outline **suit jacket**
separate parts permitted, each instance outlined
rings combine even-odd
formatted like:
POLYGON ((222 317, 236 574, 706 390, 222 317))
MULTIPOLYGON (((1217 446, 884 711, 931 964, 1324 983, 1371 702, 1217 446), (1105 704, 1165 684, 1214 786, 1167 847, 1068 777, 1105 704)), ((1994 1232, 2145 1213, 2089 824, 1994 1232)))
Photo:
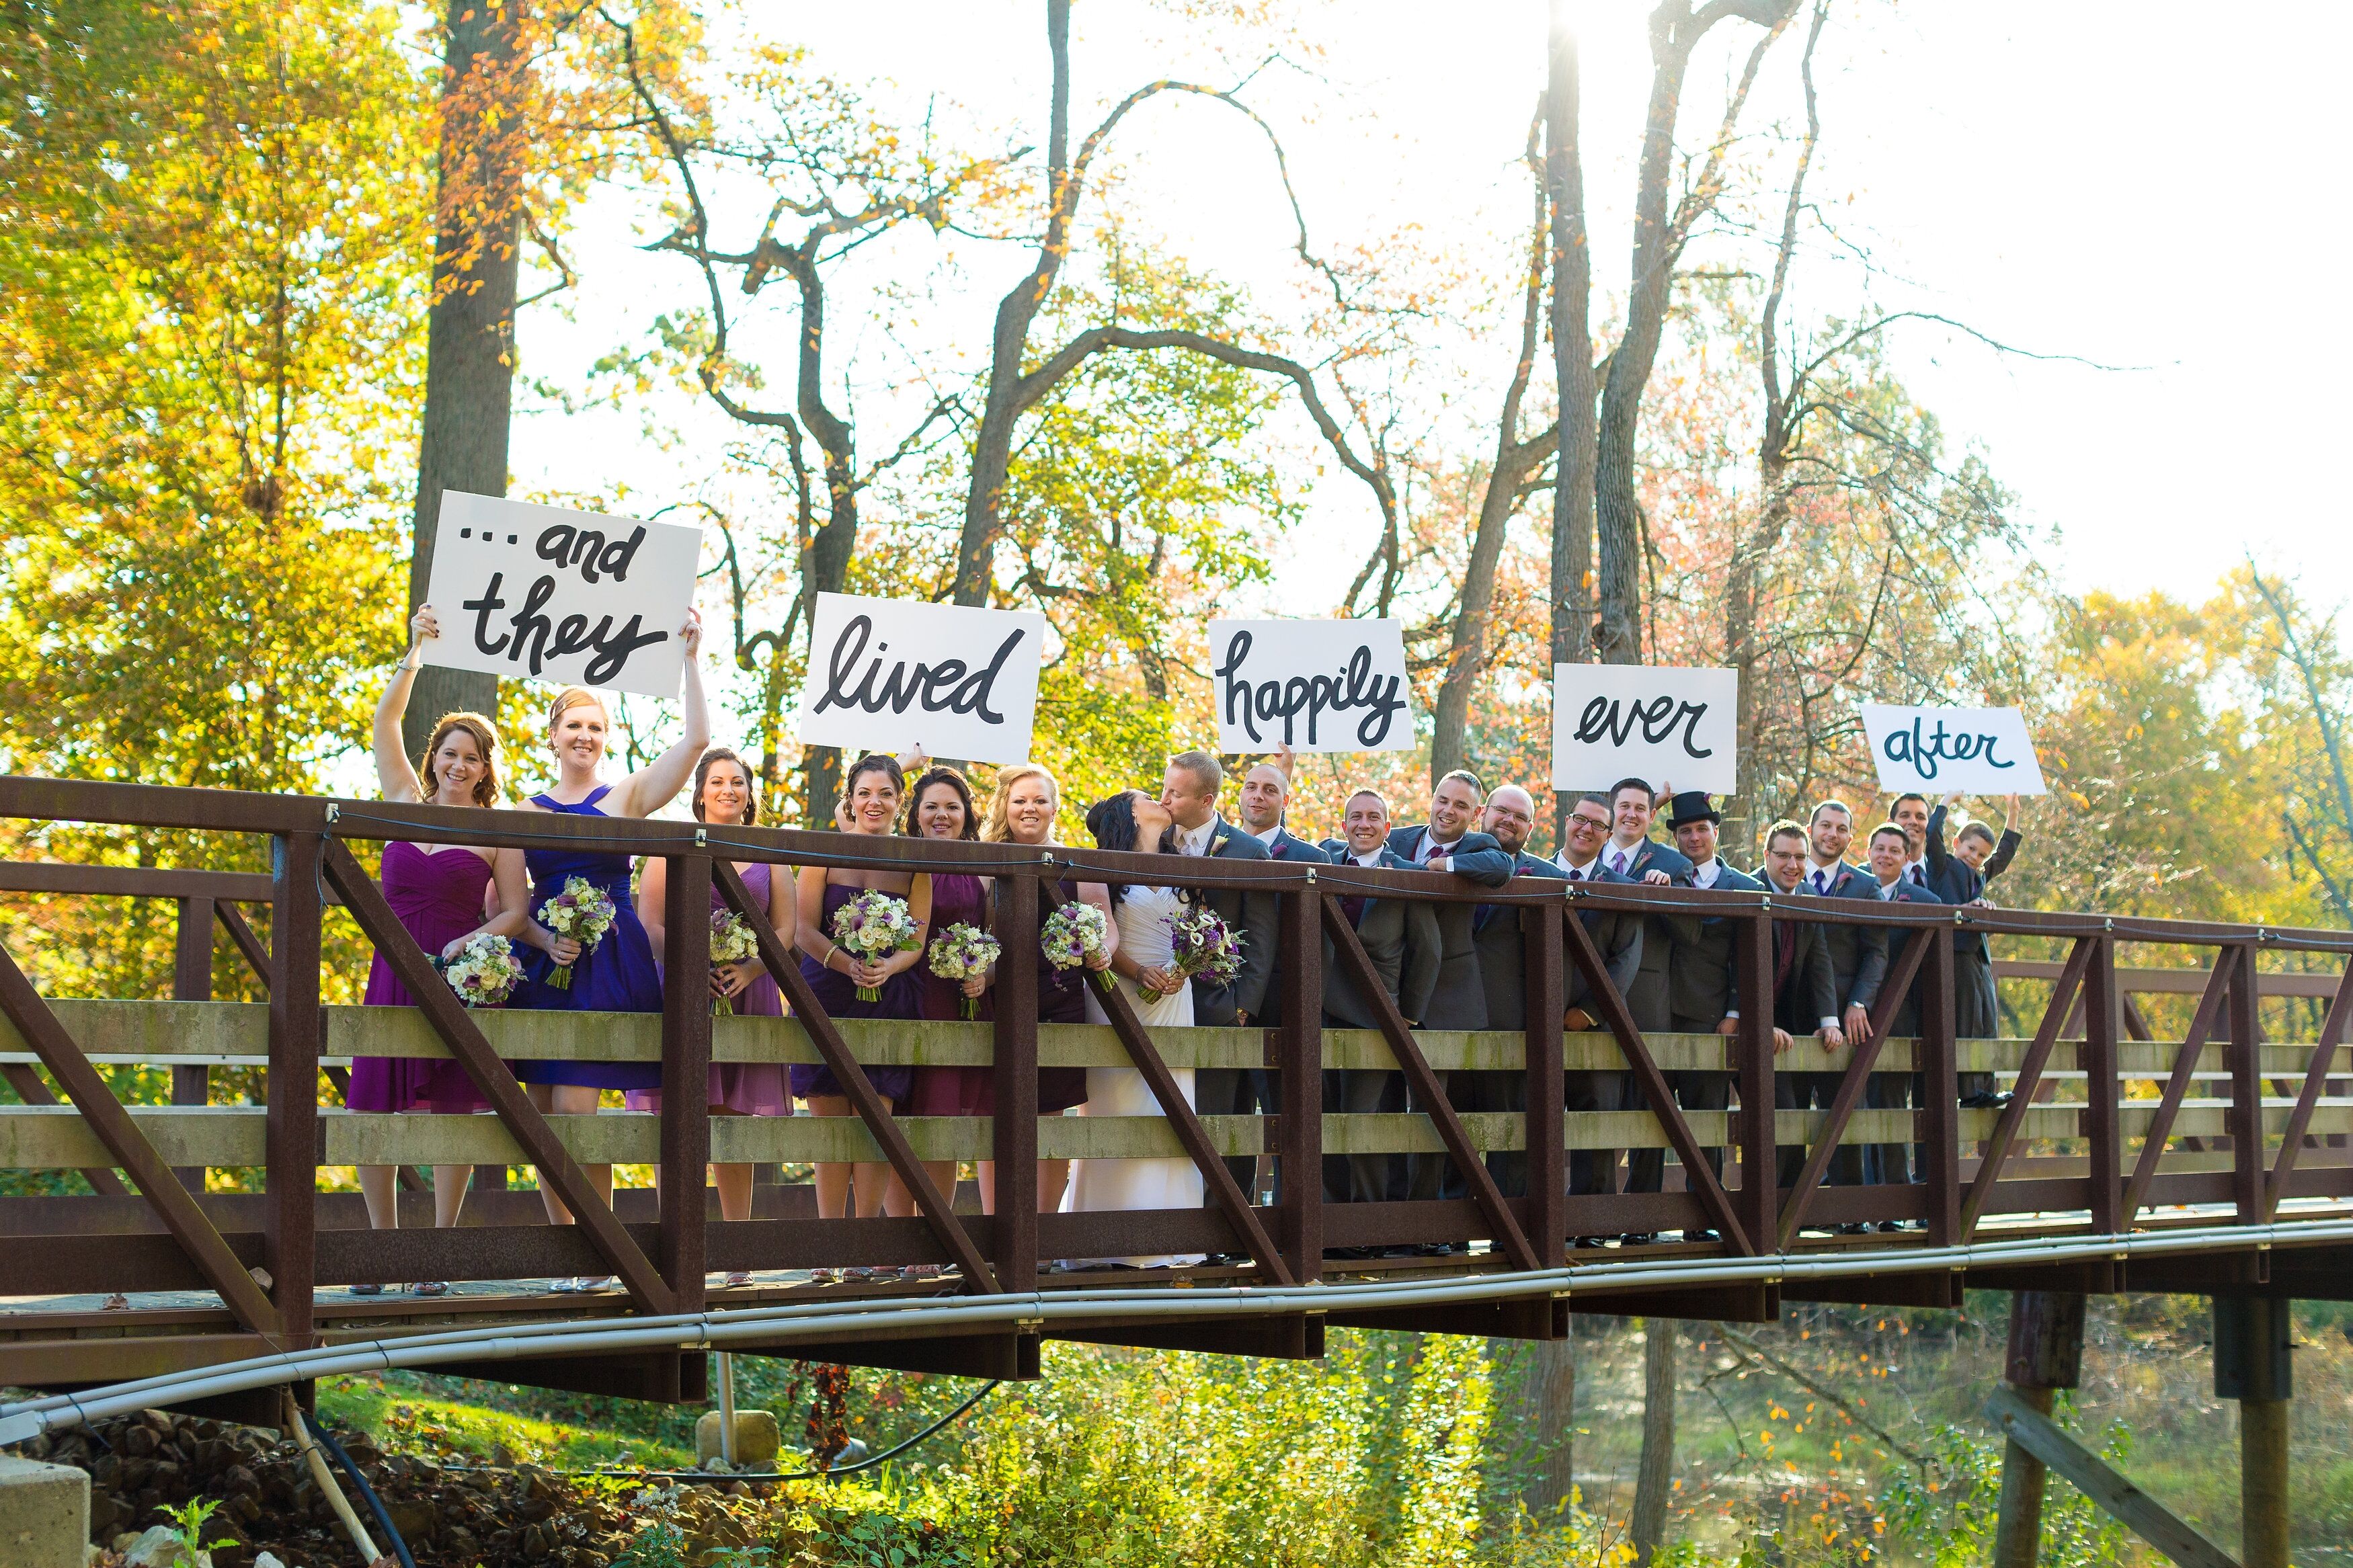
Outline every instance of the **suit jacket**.
MULTIPOLYGON (((1894 1030, 1900 1034, 1915 1034, 1917 1030, 1917 1001, 1921 981, 1915 976, 1906 999, 1900 1008, 1894 1030)), ((1889 929, 1885 933, 1888 964, 1891 970, 1907 951, 1909 942, 1921 934, 1916 929, 1889 929)), ((1894 890, 1891 901, 1906 904, 1942 904, 1942 900, 1929 889, 1900 881, 1894 890)), ((1873 897, 1878 885, 1874 877, 1868 883, 1873 897)))
MULTIPOLYGON (((1965 905, 1982 896, 1986 883, 2006 870, 2022 839, 2016 832, 2005 829, 1982 871, 1974 870, 1947 849, 1945 840, 1947 808, 1941 804, 1932 811, 1926 832, 1924 869, 1929 889, 1948 905, 1965 905)), ((1956 953, 1988 957, 1985 933, 1965 926, 1956 932, 1956 953)))
MULTIPOLYGON (((1816 922, 1776 916, 1774 922, 1776 986, 1774 1023, 1794 1036, 1810 1036, 1820 1029, 1824 1018, 1840 1019, 1842 1009, 1827 938, 1835 928, 1816 922), (1784 975, 1782 944, 1794 943, 1784 975)), ((1762 883, 1767 881, 1761 868, 1753 879, 1762 883)))
MULTIPOLYGON (((1273 961, 1259 1009, 1251 1011, 1251 1017, 1271 1026, 1280 1024, 1285 969, 1279 929, 1272 945, 1273 961)), ((1326 865, 1329 858, 1316 844, 1290 833, 1287 828, 1279 828, 1275 839, 1268 848, 1271 859, 1294 864, 1326 865)), ((1275 900, 1279 917, 1280 900, 1275 900)))
MULTIPOLYGON (((1734 943, 1739 921, 1714 916, 1676 915, 1669 919, 1674 931, 1673 963, 1669 974, 1669 996, 1672 1017, 1697 1021, 1712 1028, 1738 1005, 1734 943)), ((1715 891, 1765 892, 1765 884, 1720 861, 1720 871, 1712 888, 1715 891)))
MULTIPOLYGON (((1197 975, 1192 981, 1196 1024, 1212 1026, 1235 1025, 1239 1010, 1259 1018, 1274 965, 1279 931, 1279 898, 1274 892, 1220 889, 1208 890, 1206 901, 1243 941, 1242 968, 1230 985, 1219 985, 1197 975)), ((1208 857, 1256 860, 1270 858, 1267 847, 1249 833, 1219 816, 1205 851, 1208 857)))
MULTIPOLYGON (((1582 910, 1577 916, 1602 955, 1608 976, 1621 998, 1630 1003, 1645 952, 1649 918, 1634 910, 1582 910)), ((1572 963, 1567 970, 1564 1004, 1570 1008, 1584 1008, 1594 1016, 1594 994, 1582 972, 1572 963)), ((1587 881, 1606 885, 1627 885, 1630 879, 1611 871, 1598 859, 1587 881)), ((1548 861, 1557 874, 1567 877, 1556 861, 1548 861)))
MULTIPOLYGON (((1419 1022, 1425 1028, 1477 1030, 1487 1026, 1486 993, 1481 979, 1473 923, 1476 906, 1466 903, 1449 903, 1433 906, 1442 943, 1437 984, 1419 1022)), ((1513 876, 1515 861, 1488 834, 1468 830, 1457 844, 1451 858, 1451 872, 1483 886, 1500 886, 1513 876)), ((1388 848, 1413 867, 1419 866, 1430 834, 1426 826, 1392 829, 1388 848)))
MULTIPOLYGON (((1848 1005, 1870 1009, 1875 1002, 1887 968, 1887 932, 1881 927, 1831 923, 1821 928, 1829 951, 1839 1005, 1833 1010, 1842 1017, 1848 1005)), ((1841 861, 1822 897, 1876 900, 1876 880, 1866 871, 1841 861)), ((1809 879, 1799 889, 1810 895, 1813 886, 1809 879)))
MULTIPOLYGON (((1355 928, 1385 988, 1409 1023, 1421 1019, 1437 978, 1441 944, 1434 906, 1421 901, 1368 897, 1354 906, 1344 895, 1344 906, 1355 909, 1355 928)), ((1359 989, 1348 970, 1335 962, 1335 945, 1325 935, 1324 1014, 1348 1027, 1378 1028, 1377 1008, 1359 989)), ((1356 867, 1344 841, 1329 840, 1322 847, 1330 865, 1356 867)), ((1384 847, 1379 869, 1414 869, 1411 864, 1384 847)))
MULTIPOLYGON (((1515 1030, 1525 1028, 1525 951, 1519 905, 1479 905, 1473 910, 1474 942, 1485 999, 1487 1029, 1515 1030)), ((1514 855, 1514 875, 1566 879, 1564 872, 1551 862, 1521 853, 1514 855)))
MULTIPOLYGON (((1639 917, 1642 935, 1634 985, 1627 992, 1637 1026, 1648 1031, 1667 1029, 1671 1016, 1670 983, 1677 929, 1667 916, 1651 914, 1639 917)), ((1650 870, 1664 871, 1675 885, 1689 885, 1692 863, 1675 848, 1647 837, 1635 847, 1623 876, 1629 882, 1641 882, 1650 870)), ((1606 869, 1615 844, 1604 843, 1599 864, 1606 869)))

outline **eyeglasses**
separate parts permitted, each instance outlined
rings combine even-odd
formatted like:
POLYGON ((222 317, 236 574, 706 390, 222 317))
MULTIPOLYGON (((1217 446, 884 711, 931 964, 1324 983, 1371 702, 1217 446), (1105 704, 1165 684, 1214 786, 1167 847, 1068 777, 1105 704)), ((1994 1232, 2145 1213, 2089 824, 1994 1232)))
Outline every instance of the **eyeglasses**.
POLYGON ((1608 818, 1577 814, 1572 814, 1568 820, 1573 826, 1580 826, 1595 832, 1608 832, 1611 824, 1608 818))

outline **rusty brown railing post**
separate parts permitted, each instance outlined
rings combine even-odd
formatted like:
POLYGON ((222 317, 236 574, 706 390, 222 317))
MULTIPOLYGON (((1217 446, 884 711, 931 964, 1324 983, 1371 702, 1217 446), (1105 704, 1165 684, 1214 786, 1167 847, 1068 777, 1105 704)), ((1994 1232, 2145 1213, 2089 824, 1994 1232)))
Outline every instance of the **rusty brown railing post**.
POLYGON ((304 832, 277 835, 272 838, 271 974, 269 1007, 263 1257, 271 1297, 283 1324, 285 1349, 308 1348, 311 1339, 315 1282, 315 1213, 319 1128, 318 1085, 323 1017, 321 1004, 321 835, 304 832))
POLYGON ((709 1077, 712 1034, 712 1005, 709 990, 712 861, 708 854, 683 854, 668 858, 665 894, 664 993, 659 1158, 659 1200, 656 1262, 670 1291, 672 1311, 699 1311, 704 1305, 707 1246, 706 1169, 710 1159, 709 1077))
POLYGON ((1577 918, 1563 901, 1523 906, 1519 912, 1524 941, 1525 1028, 1524 1163, 1527 1177, 1525 1228, 1540 1268, 1554 1268, 1565 1265, 1567 1238, 1567 1152, 1565 1145, 1565 947, 1563 921, 1577 918))
POLYGON ((2238 1223, 2253 1225, 2262 1222, 2265 1171, 2262 1099, 2263 1087, 2260 1070, 2261 1036, 2258 1007, 2260 988, 2253 946, 2242 944, 2230 994, 2227 1058, 2232 1094, 2225 1124, 2232 1140, 2232 1194, 2238 1223))
POLYGON ((1284 956, 1277 1070, 1281 1108, 1274 1131, 1279 1179, 1277 1241, 1295 1279, 1308 1283, 1321 1279, 1324 1251, 1322 1203, 1323 946, 1320 896, 1311 867, 1304 886, 1280 893, 1280 950, 1284 956))
POLYGON ((1915 1042, 1915 1082, 1923 1087, 1915 1113, 1918 1122, 1928 1234, 1932 1246, 1949 1247, 1960 1239, 1960 1186, 1959 1183, 1955 928, 1949 919, 1919 930, 1915 939, 1926 942, 1919 996, 1919 1035, 1915 1042))
MULTIPOLYGON (((215 902, 210 897, 185 896, 174 900, 176 920, 173 998, 179 1001, 209 1001, 212 997, 212 933, 215 902)), ((174 1065, 172 1069, 172 1104, 182 1106, 203 1106, 209 1103, 209 1067, 174 1065)), ((205 1191, 206 1167, 174 1167, 174 1174, 194 1193, 205 1191)))
POLYGON ((2084 981, 2085 1039, 2080 1048, 2087 1089, 2085 1124, 2090 1172, 2089 1208, 2094 1230, 2112 1235, 2125 1228, 2123 1155, 2120 1102, 2123 1086, 2120 1071, 2113 936, 2104 934, 2094 939, 2084 981))
POLYGON ((1760 1251, 1773 1244, 1778 1215, 1778 1159, 1774 1095, 1774 1049, 1775 1007, 1773 920, 1769 912, 1727 916, 1736 921, 1736 971, 1740 1016, 1733 1040, 1735 1083, 1740 1104, 1736 1128, 1741 1164, 1741 1184, 1736 1205, 1743 1227, 1760 1251))
POLYGON ((994 1008, 992 1151, 994 1156, 996 1208, 991 1258, 1000 1290, 1018 1293, 1035 1290, 1039 1269, 1038 1179, 1038 1058, 1040 879, 1024 868, 1002 873, 995 933, 1000 945, 994 1008))

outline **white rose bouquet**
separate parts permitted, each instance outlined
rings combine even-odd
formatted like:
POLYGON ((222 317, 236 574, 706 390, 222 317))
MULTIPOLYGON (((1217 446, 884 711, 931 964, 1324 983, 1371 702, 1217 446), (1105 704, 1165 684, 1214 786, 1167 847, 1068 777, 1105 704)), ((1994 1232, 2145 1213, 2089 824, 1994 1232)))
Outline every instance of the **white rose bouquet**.
MULTIPOLYGON (((601 888, 578 876, 568 879, 562 891, 542 907, 537 917, 541 924, 559 935, 569 937, 578 942, 584 958, 614 925, 617 914, 612 900, 601 888)), ((550 985, 569 990, 573 980, 571 964, 554 966, 548 977, 550 985)))
POLYGON ((498 1007, 504 1003, 524 978, 524 966, 507 938, 480 931, 467 940, 455 956, 435 958, 434 965, 465 1005, 471 1007, 498 1007))
MULTIPOLYGON (((943 979, 958 982, 985 976, 999 956, 1000 945, 994 936, 969 923, 958 922, 941 930, 928 950, 927 965, 931 973, 943 979)), ((962 1016, 967 1019, 977 1018, 978 999, 967 994, 961 999, 962 1016)))

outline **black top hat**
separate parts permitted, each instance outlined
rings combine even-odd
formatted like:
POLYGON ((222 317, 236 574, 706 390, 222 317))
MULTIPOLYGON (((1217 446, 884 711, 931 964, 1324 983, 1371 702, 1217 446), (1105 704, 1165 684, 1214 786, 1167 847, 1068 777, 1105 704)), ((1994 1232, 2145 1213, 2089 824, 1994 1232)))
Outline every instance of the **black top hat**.
POLYGON ((1712 805, 1710 796, 1704 791, 1679 792, 1672 797, 1667 824, 1671 829, 1700 821, 1720 822, 1720 814, 1712 805))

